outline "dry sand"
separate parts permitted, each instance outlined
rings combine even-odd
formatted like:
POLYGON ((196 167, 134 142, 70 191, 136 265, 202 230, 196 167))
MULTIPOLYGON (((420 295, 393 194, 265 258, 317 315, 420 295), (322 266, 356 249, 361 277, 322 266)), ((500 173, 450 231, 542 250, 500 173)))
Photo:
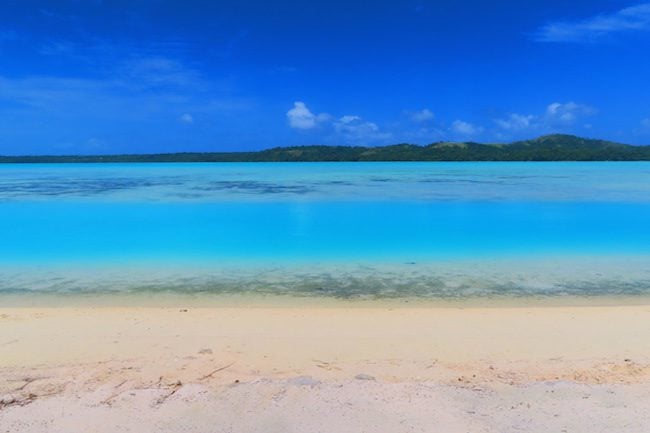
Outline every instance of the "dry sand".
POLYGON ((324 308, 301 306, 288 307, 130 308, 107 307, 47 308, 0 308, 0 433, 11 432, 346 432, 650 432, 650 306, 442 308, 390 308, 383 306, 356 308, 343 305, 324 308))

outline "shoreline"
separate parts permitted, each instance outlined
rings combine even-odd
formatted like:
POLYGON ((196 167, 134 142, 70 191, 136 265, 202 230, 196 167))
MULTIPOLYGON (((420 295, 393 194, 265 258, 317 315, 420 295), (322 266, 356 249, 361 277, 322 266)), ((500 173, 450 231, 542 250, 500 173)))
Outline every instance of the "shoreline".
POLYGON ((578 308, 601 307, 637 307, 650 306, 650 295, 604 295, 582 296, 563 295, 553 296, 487 296, 465 297, 365 297, 343 298, 331 296, 302 296, 251 294, 232 295, 228 294, 149 292, 138 293, 90 293, 86 294, 68 293, 60 293, 48 294, 40 292, 34 293, 0 294, 0 308, 118 308, 199 308, 215 309, 224 308, 259 308, 350 309, 488 309, 551 308, 574 307, 578 308))

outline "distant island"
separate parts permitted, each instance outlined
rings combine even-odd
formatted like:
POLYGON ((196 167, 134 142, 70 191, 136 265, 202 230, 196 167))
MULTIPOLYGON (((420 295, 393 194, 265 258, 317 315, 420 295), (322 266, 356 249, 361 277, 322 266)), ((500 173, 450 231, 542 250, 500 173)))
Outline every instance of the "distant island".
POLYGON ((650 160, 650 146, 637 146, 596 139, 590 139, 564 134, 552 134, 529 140, 518 141, 506 144, 487 144, 472 142, 438 142, 427 145, 401 144, 376 147, 315 145, 309 146, 279 147, 253 152, 196 152, 153 154, 35 156, 0 156, 0 163, 67 163, 162 162, 318 162, 371 161, 646 161, 650 160))

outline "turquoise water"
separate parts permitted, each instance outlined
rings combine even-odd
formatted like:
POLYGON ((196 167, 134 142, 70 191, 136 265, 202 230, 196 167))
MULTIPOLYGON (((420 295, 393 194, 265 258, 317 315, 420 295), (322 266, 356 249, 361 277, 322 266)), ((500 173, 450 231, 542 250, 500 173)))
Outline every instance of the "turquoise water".
POLYGON ((595 295, 650 294, 650 163, 595 163, 303 163, 0 165, 0 293, 94 293, 135 292, 248 293, 340 297, 421 297, 595 295))

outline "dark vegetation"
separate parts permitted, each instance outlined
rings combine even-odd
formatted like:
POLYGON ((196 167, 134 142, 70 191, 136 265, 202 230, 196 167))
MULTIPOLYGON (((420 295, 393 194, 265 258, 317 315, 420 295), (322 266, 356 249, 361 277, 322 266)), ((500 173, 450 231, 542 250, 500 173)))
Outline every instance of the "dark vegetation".
POLYGON ((78 163, 91 162, 95 163, 110 162, 293 162, 348 161, 631 161, 650 160, 650 146, 635 146, 600 140, 582 138, 570 135, 555 134, 508 144, 484 144, 472 142, 439 142, 424 146, 408 144, 401 144, 378 147, 340 146, 314 146, 280 147, 254 152, 225 152, 115 155, 87 156, 80 155, 60 156, 0 156, 0 163, 78 163))

